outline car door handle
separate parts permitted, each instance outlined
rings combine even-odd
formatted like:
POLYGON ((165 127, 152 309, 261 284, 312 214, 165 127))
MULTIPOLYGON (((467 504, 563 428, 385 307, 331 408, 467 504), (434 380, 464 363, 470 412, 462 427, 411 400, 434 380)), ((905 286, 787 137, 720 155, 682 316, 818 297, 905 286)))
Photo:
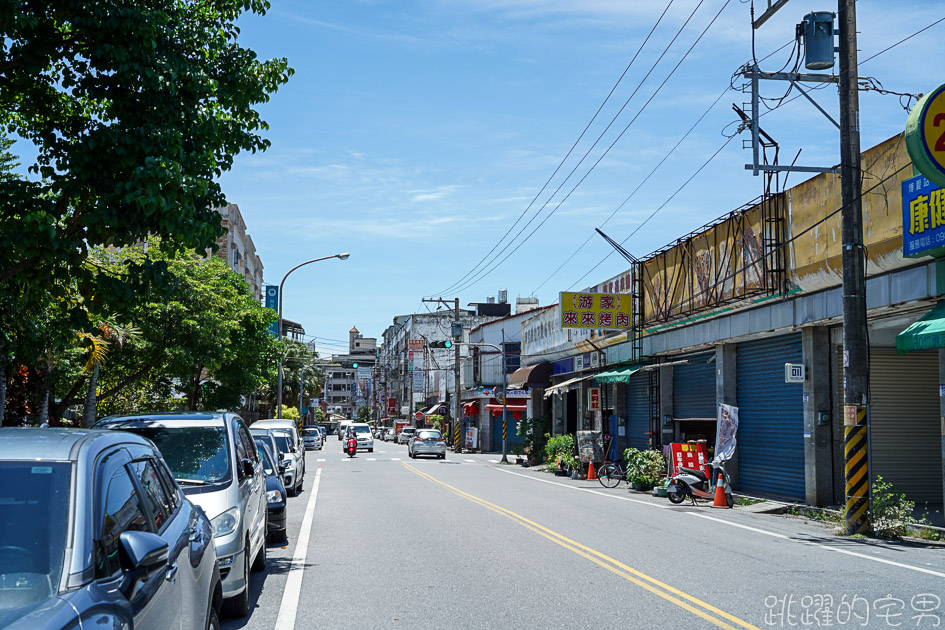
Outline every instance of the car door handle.
POLYGON ((166 573, 166 580, 173 583, 176 577, 178 570, 178 565, 179 564, 175 563, 169 567, 166 573))

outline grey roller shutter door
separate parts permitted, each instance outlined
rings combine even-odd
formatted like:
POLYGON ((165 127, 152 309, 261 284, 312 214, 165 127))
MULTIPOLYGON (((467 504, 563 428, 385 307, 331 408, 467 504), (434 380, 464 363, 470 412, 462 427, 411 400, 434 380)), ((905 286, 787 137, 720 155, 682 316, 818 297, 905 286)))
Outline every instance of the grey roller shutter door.
POLYGON ((898 488, 912 501, 941 503, 943 496, 938 362, 937 352, 912 352, 900 356, 892 349, 873 348, 870 354, 870 390, 871 398, 870 421, 871 470, 874 480, 878 474, 898 488))

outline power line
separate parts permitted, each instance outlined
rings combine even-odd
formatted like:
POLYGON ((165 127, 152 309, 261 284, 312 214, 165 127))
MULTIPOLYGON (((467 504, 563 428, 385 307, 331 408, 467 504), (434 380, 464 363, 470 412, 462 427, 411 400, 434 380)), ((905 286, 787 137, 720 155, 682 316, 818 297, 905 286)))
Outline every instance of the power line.
POLYGON ((532 207, 562 167, 598 116, 641 52, 675 0, 670 0, 660 16, 612 88, 591 119, 552 173, 532 200, 508 230, 469 272, 444 290, 436 292, 438 294, 449 293, 458 285, 475 272, 480 266, 499 246, 532 207))
MULTIPOLYGON (((632 119, 590 168, 572 188, 567 194, 516 247, 520 247, 534 235, 586 179, 590 174, 623 136, 629 128, 639 117, 649 104, 661 90, 685 60, 728 5, 731 0, 727 0, 718 12, 646 102, 632 119)), ((462 286, 459 290, 467 288, 499 267, 506 260, 499 260, 488 269, 482 272, 462 286)), ((499 254, 493 257, 491 264, 514 243, 514 237, 499 254)), ((539 214, 540 209, 515 237, 516 239, 539 214)), ((549 198, 545 205, 550 202, 549 198)))

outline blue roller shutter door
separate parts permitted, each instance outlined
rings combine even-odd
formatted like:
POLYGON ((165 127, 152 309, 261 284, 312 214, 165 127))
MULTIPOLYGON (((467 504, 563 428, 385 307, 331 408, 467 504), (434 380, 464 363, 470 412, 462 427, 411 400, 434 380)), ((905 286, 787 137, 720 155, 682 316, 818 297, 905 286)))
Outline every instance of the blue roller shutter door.
POLYGON ((649 447, 650 416, 649 393, 649 377, 647 372, 639 372, 630 378, 627 388, 627 408, 628 412, 627 425, 627 446, 642 450, 649 447))
MULTIPOLYGON (((512 412, 507 412, 506 417, 507 432, 506 445, 509 450, 514 446, 524 443, 524 436, 517 435, 518 422, 513 416, 512 412)), ((499 416, 492 416, 493 430, 493 450, 497 451, 501 451, 502 447, 503 433, 503 425, 501 413, 499 416)))
POLYGON ((714 356, 714 352, 710 352, 681 358, 689 361, 689 363, 674 365, 673 370, 673 416, 678 419, 687 418, 717 418, 716 405, 716 387, 715 362, 711 360, 714 356))
POLYGON ((739 425, 737 434, 738 476, 739 489, 803 500, 805 493, 803 427, 803 385, 785 383, 784 363, 803 363, 803 353, 800 333, 784 336, 738 344, 736 349, 737 371, 737 396, 739 411, 739 425))

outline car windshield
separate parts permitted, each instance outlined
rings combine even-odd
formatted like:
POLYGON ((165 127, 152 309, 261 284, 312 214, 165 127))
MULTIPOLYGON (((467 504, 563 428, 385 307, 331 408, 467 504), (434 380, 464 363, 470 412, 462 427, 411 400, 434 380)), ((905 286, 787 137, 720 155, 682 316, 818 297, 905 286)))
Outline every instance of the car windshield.
POLYGON ((303 436, 311 437, 320 436, 320 432, 316 429, 302 429, 304 430, 302 432, 303 436))
POLYGON ((178 481, 183 484, 199 485, 209 483, 222 483, 230 479, 230 457, 225 428, 221 426, 194 426, 192 427, 133 427, 132 431, 153 441, 161 452, 168 466, 178 481))
POLYGON ((7 620, 12 621, 20 616, 14 611, 47 599, 56 594, 61 574, 69 520, 72 467, 69 463, 36 461, 24 462, 0 462, 0 561, 0 627, 7 620))
POLYGON ((370 434, 370 428, 366 426, 355 426, 354 429, 355 432, 361 434, 370 434))
POLYGON ((278 448, 281 454, 291 453, 291 448, 290 435, 283 433, 273 433, 278 448))
POLYGON ((434 440, 442 438, 440 432, 435 430, 429 430, 425 431, 420 431, 417 436, 425 440, 430 439, 434 440))
POLYGON ((275 475, 275 464, 272 460, 268 450, 263 445, 263 443, 257 441, 256 446, 263 469, 266 475, 275 475))

